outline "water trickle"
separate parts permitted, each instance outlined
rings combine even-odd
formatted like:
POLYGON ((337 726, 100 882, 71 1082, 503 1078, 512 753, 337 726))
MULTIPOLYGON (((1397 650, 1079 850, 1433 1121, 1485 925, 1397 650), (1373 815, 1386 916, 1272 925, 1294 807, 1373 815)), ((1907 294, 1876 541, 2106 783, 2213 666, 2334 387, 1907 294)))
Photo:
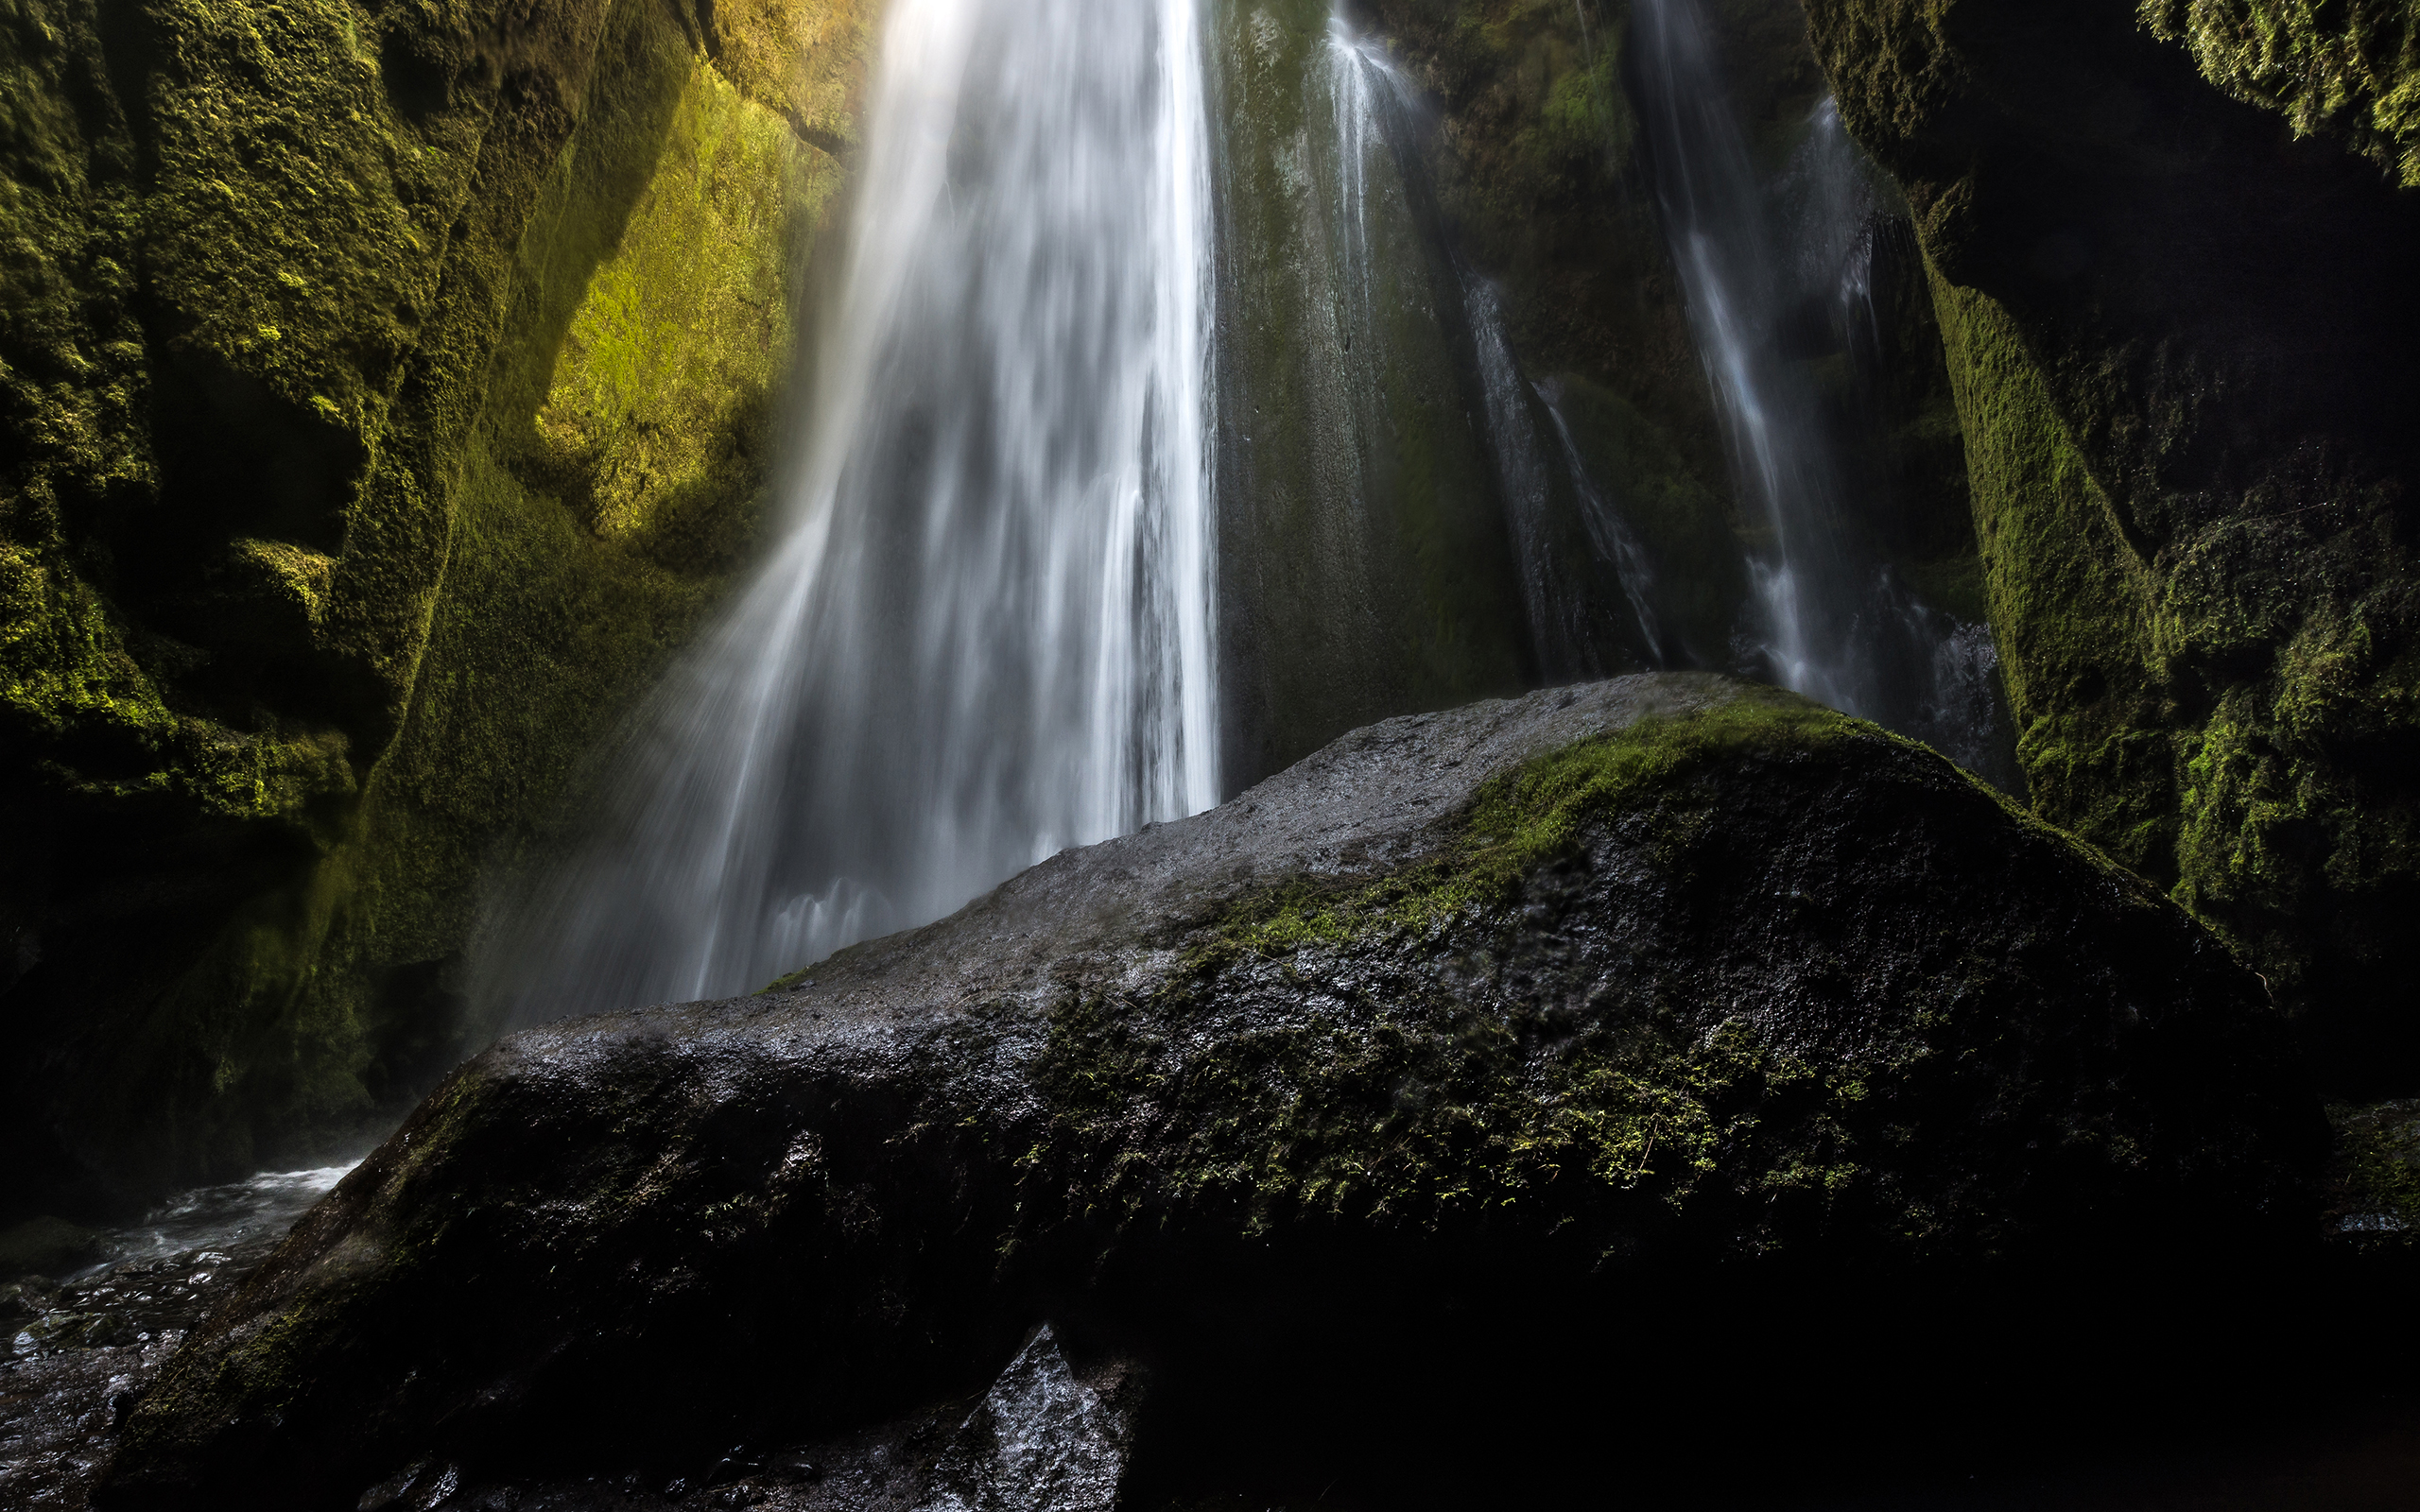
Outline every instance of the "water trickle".
MULTIPOLYGON (((1660 637, 1645 594, 1651 579, 1643 551, 1605 490, 1590 478, 1557 413, 1519 369, 1497 287, 1443 251, 1441 227, 1424 228, 1443 272, 1408 312, 1434 329, 1476 384, 1476 411, 1512 555, 1535 679, 1551 684, 1599 678, 1664 662, 1660 637)), ((1389 311, 1374 295, 1383 274, 1370 231, 1370 162, 1385 161, 1414 197, 1426 173, 1418 140, 1427 109, 1416 87, 1373 38, 1357 33, 1340 12, 1329 24, 1345 233, 1341 264, 1369 350, 1384 358, 1383 319, 1407 314, 1402 290, 1389 311)), ((1365 367, 1365 434, 1401 447, 1381 421, 1380 363, 1365 367)))
POLYGON ((1655 577, 1644 544, 1586 464, 1564 413, 1561 392, 1551 382, 1536 390, 1547 409, 1580 505, 1582 517, 1595 558, 1613 568, 1651 666, 1664 667, 1675 664, 1651 600, 1655 577))
POLYGON ((1733 471, 1752 533, 1749 571, 1755 599, 1741 659, 1751 668, 1813 698, 1929 741, 1968 766, 2010 781, 1989 628, 1964 624, 1923 603, 1848 523, 1846 476, 1807 360, 1838 350, 1870 365, 1889 355, 1874 282, 1878 229, 1889 222, 1875 176, 1825 99, 1808 122, 1805 140, 1775 185, 1760 184, 1723 86, 1697 0, 1644 0, 1637 10, 1641 62, 1636 79, 1668 236, 1685 293, 1691 328, 1731 445, 1733 471))
POLYGON ((1204 298, 1208 184, 1197 24, 1191 0, 894 0, 882 36, 861 181, 866 185, 799 465, 773 521, 770 559, 647 711, 607 787, 598 837, 513 911, 483 954, 482 992, 509 1021, 745 991, 855 940, 932 919, 1053 851, 1208 807, 1218 797, 1204 298))
POLYGON ((1849 713, 1868 713, 1877 701, 1872 671, 1852 631, 1863 585, 1841 552, 1836 471, 1815 413, 1815 396, 1772 352, 1786 291, 1755 175, 1717 70, 1709 38, 1692 0, 1645 0, 1637 13, 1643 45, 1639 82, 1667 229, 1686 297, 1691 326, 1727 429, 1743 502, 1766 541, 1750 561, 1757 612, 1754 651, 1777 681, 1849 713))

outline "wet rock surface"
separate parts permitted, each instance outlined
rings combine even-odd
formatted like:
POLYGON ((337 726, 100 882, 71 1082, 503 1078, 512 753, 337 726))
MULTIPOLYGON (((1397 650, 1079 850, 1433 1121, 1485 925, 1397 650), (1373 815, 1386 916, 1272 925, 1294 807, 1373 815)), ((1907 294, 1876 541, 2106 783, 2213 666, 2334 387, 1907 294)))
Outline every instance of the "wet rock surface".
POLYGON ((761 997, 574 1020, 510 1039, 459 1072, 184 1347, 130 1418, 106 1491, 113 1506, 345 1506, 417 1464, 456 1467, 464 1489, 579 1498, 600 1468, 711 1465, 722 1445, 815 1443, 988 1392, 1043 1317, 1085 1356, 1142 1359, 1155 1382, 1134 1455, 1141 1500, 1204 1494, 1201 1465, 1315 1494, 1340 1455, 1400 1503, 1478 1492, 1588 1445, 1768 1414, 1813 1427, 2040 1365, 2175 1376, 2245 1340, 2145 1322, 2258 1293, 2257 1268, 2315 1241, 2325 1126, 2257 983, 2177 908, 1918 747, 1784 696, 1703 675, 1631 679, 1373 726, 1213 813, 1051 860, 930 928, 850 949, 761 997), (2085 1272, 2157 1279, 2157 1285, 2059 1289, 2085 1272))
POLYGON ((131 1259, 61 1281, 29 1275, 0 1285, 0 1334, 8 1338, 7 1357, 0 1360, 0 1506, 54 1507, 75 1512, 87 1505, 92 1482, 112 1446, 113 1435, 164 1362, 205 1313, 276 1247, 282 1230, 224 1250, 199 1249, 131 1259))
POLYGON ((382 1512, 407 1507, 478 1512, 601 1512, 612 1509, 760 1507, 780 1512, 1106 1512, 1116 1503, 1133 1447, 1135 1415, 1145 1393, 1145 1374, 1123 1359, 1072 1361, 1047 1324, 1038 1327, 987 1391, 974 1400, 944 1402, 854 1434, 774 1449, 738 1443, 708 1459, 569 1478, 485 1479, 457 1464, 419 1461, 362 1495, 358 1512, 382 1512))

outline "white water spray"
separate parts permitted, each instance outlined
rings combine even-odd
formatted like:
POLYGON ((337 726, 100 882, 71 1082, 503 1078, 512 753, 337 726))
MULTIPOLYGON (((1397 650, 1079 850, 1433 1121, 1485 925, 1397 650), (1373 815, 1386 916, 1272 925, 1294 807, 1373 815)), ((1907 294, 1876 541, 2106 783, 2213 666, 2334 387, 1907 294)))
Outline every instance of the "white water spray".
POLYGON ((855 940, 934 919, 1053 851, 1207 808, 1218 800, 1205 294, 1208 181, 1199 33, 1192 0, 892 0, 873 80, 859 215, 800 466, 772 522, 772 558, 652 703, 609 786, 599 836, 519 907, 484 952, 481 991, 510 1022, 746 991, 855 940))

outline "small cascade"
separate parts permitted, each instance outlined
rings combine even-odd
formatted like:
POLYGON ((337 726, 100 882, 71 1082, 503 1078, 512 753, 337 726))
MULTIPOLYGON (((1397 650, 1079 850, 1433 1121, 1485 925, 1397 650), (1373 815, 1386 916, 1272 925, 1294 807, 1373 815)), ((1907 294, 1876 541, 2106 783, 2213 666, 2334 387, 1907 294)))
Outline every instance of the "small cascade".
POLYGON ((1049 853, 1211 806, 1219 795, 1204 306, 1209 210, 1201 62, 1193 0, 894 0, 885 26, 869 116, 864 193, 799 468, 774 520, 769 563, 648 711, 608 785, 597 837, 510 914, 485 949, 481 990, 499 1018, 517 1023, 623 1005, 741 993, 857 939, 930 920, 1049 853))
POLYGON ((1646 547, 1585 463, 1563 408, 1561 392, 1550 382, 1535 390, 1547 410, 1578 500, 1594 558, 1613 568, 1652 668, 1676 665, 1651 603, 1655 578, 1646 547))
POLYGON ((1486 425, 1513 547, 1540 681, 1548 685, 1599 679, 1638 667, 1668 664, 1649 594, 1653 579, 1644 548, 1604 490, 1592 476, 1551 394, 1524 379, 1506 335, 1496 289, 1482 279, 1464 277, 1463 297, 1485 402, 1486 425))
POLYGON ((1836 471, 1808 386, 1775 358, 1772 337, 1781 329, 1786 285, 1756 178, 1716 68, 1711 43, 1693 0, 1643 0, 1635 15, 1643 49, 1638 80, 1668 237, 1687 300, 1689 319, 1733 447, 1734 472, 1761 541, 1750 563, 1757 608, 1753 651, 1775 681, 1849 713, 1872 713, 1881 700, 1874 668, 1857 629, 1868 585, 1842 551, 1836 471))
MULTIPOLYGON (((1597 679, 1665 661, 1647 593, 1651 579, 1643 551, 1603 487, 1592 479, 1558 414, 1521 370, 1508 335, 1499 290, 1445 253, 1438 227, 1424 230, 1442 272, 1417 314, 1451 350, 1467 381, 1476 378, 1478 418, 1519 587, 1535 681, 1552 684, 1597 679)), ((1330 26, 1345 227, 1343 266, 1360 327, 1373 341, 1383 341, 1387 316, 1371 298, 1379 274, 1368 228, 1370 160, 1382 155, 1416 197, 1424 173, 1418 140, 1427 109, 1418 91, 1374 39, 1357 34, 1340 13, 1330 26)))
POLYGON ((1643 0, 1635 14, 1641 53, 1635 81, 1668 239, 1687 301, 1689 320, 1732 450, 1732 471, 1751 529, 1752 617, 1738 650, 1743 667, 1830 705, 1928 741, 1974 770, 2013 782, 1990 633, 1925 604, 1876 547, 1873 514, 1885 506, 1872 478, 1854 476, 1811 369, 1815 359, 1841 351, 1872 385, 1875 366, 1896 360, 1876 284, 1877 249, 1892 221, 1871 170, 1826 99, 1807 124, 1806 139, 1776 184, 1760 183, 1723 86, 1697 0, 1643 0))

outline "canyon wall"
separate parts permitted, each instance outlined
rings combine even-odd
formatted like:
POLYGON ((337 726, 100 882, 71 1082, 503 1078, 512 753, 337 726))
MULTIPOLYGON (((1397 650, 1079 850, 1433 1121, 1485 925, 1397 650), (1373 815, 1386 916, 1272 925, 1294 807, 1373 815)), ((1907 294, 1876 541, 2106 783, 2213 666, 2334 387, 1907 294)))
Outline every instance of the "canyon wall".
POLYGON ((486 875, 544 843, 581 763, 743 559, 780 451, 779 410, 814 247, 846 184, 870 8, 846 0, 540 0, 535 4, 13 0, 0 16, 0 184, 10 244, 0 284, 0 904, 9 1053, 0 1088, 12 1206, 157 1187, 312 1156, 382 1128, 478 1040, 455 979, 486 875))
POLYGON ((2411 421, 2420 342, 2420 204, 2411 171, 2420 46, 2408 6, 2040 4, 2040 0, 1809 0, 1812 33, 1850 130, 1895 174, 1914 209, 1957 388, 1992 612, 2035 810, 2152 879, 2229 936, 2297 1018, 2322 1082, 2344 1093, 2393 1094, 2420 1072, 2420 1020, 2396 940, 2420 896, 2420 626, 2411 511, 2420 437, 2411 421))

